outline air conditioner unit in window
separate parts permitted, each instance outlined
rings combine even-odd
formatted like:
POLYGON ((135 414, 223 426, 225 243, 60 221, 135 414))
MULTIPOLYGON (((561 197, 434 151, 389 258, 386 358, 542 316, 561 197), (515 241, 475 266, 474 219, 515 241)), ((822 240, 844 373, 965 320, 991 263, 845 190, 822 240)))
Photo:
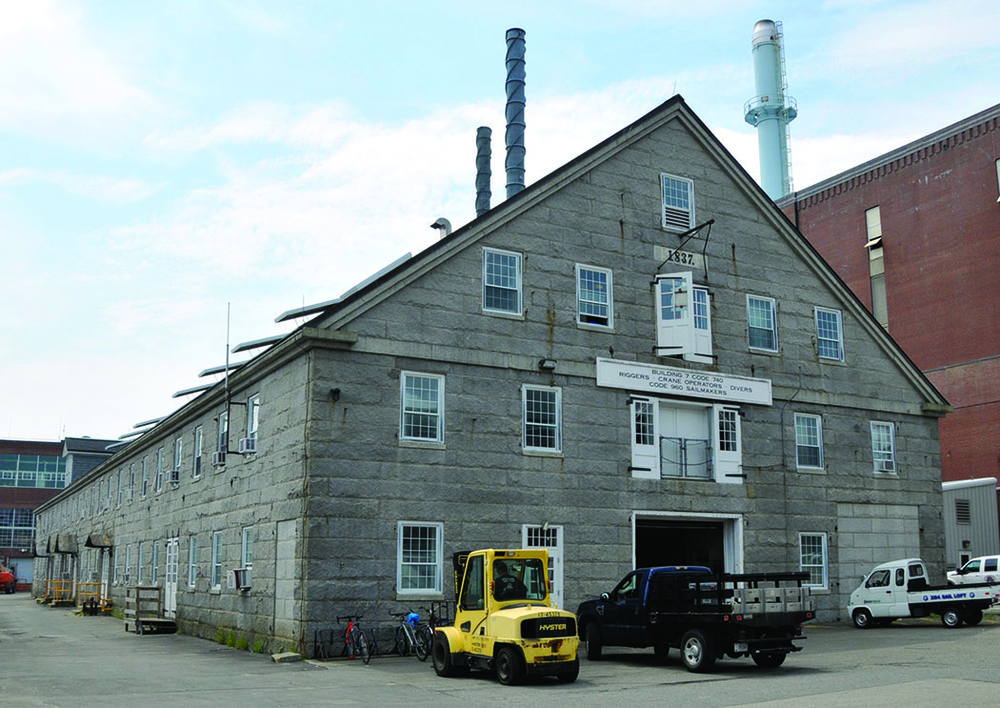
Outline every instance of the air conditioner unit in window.
POLYGON ((179 468, 175 468, 168 471, 168 481, 175 485, 179 484, 180 478, 180 472, 179 468))
POLYGON ((251 589, 251 568, 244 567, 244 568, 233 569, 233 577, 234 575, 236 589, 243 591, 251 589))
POLYGON ((894 461, 890 460, 879 460, 876 464, 877 471, 891 473, 895 472, 895 468, 894 461))
POLYGON ((256 437, 246 437, 239 440, 238 450, 240 454, 252 454, 256 453, 256 437))
POLYGON ((213 454, 213 466, 218 467, 225 466, 226 462, 226 452, 222 451, 218 451, 213 454))
POLYGON ((232 590, 237 588, 236 574, 238 571, 238 569, 233 569, 227 576, 227 588, 232 590))

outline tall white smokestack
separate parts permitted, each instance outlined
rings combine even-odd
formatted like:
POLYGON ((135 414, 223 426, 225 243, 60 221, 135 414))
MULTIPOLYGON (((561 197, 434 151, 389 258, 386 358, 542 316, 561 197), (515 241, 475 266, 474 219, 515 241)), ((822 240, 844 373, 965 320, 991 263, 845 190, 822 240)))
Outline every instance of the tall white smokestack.
POLYGON ((525 122, 524 118, 525 96, 524 90, 525 82, 525 33, 523 29, 513 28, 506 31, 507 52, 506 57, 507 78, 506 83, 506 130, 505 139, 507 152, 505 165, 506 171, 506 197, 510 198, 524 189, 524 158, 525 154, 524 141, 525 122))
POLYGON ((788 123, 797 116, 796 100, 784 94, 787 88, 785 75, 781 23, 762 19, 754 27, 752 42, 756 95, 745 104, 745 120, 757 128, 759 147, 761 186, 774 201, 791 192, 792 186, 788 123))

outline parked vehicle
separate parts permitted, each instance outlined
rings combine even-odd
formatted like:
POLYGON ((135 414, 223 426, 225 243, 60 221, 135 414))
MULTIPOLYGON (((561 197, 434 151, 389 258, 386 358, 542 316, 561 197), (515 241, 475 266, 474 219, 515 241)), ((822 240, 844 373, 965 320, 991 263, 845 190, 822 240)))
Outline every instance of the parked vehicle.
POLYGON ((896 560, 879 565, 862 578, 861 585, 851 594, 848 611, 856 627, 864 629, 880 625, 887 625, 896 619, 940 614, 943 625, 952 629, 962 624, 977 625, 982 619, 984 610, 996 601, 1000 586, 983 583, 977 584, 933 586, 929 583, 925 564, 918 558, 896 560))
POLYGON ((548 578, 548 553, 545 549, 515 550, 485 549, 455 554, 454 559, 457 601, 454 625, 437 628, 432 649, 433 666, 438 676, 449 677, 468 673, 471 668, 494 671, 498 680, 505 685, 518 684, 525 676, 548 675, 566 683, 576 681, 579 670, 576 618, 572 613, 552 608, 548 578))
POLYGON ((15 592, 16 588, 16 579, 13 573, 5 569, 0 572, 0 592, 11 594, 15 592))
POLYGON ((599 660, 604 646, 653 647, 657 655, 666 656, 671 647, 680 649, 682 661, 690 672, 706 672, 722 657, 750 657, 761 668, 776 668, 784 662, 787 654, 802 650, 793 641, 803 639, 801 624, 814 619, 812 599, 803 582, 809 578, 807 573, 714 574, 707 568, 692 565, 637 569, 631 572, 610 592, 581 604, 577 612, 581 638, 585 643, 588 660, 599 660))
POLYGON ((1000 583, 1000 573, 997 568, 1000 564, 1000 555, 984 556, 971 559, 965 565, 958 569, 947 573, 947 583, 953 585, 960 585, 980 583, 1000 583))

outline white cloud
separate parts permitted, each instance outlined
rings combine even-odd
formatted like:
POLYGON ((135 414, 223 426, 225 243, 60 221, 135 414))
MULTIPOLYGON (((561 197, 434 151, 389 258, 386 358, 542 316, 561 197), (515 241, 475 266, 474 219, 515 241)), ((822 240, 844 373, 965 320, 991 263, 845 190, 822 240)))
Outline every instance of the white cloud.
POLYGON ((153 108, 154 102, 148 94, 133 83, 122 67, 129 63, 113 56, 96 42, 86 25, 86 19, 79 6, 52 0, 33 0, 29 2, 4 3, 0 37, 0 127, 67 141, 83 137, 93 140, 95 135, 105 134, 153 108))
POLYGON ((114 178, 97 175, 86 175, 69 172, 65 170, 39 170, 20 168, 0 172, 0 187, 16 187, 42 183, 57 187, 68 193, 86 197, 99 201, 122 204, 133 202, 148 198, 158 190, 157 186, 136 178, 114 178))

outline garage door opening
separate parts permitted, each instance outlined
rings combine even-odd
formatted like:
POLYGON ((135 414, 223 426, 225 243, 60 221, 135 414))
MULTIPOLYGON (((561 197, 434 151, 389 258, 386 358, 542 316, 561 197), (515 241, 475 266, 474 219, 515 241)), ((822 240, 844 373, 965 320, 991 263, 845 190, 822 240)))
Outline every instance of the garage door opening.
POLYGON ((645 518, 637 518, 635 524, 635 556, 636 568, 669 565, 692 565, 707 566, 717 573, 726 572, 725 541, 725 521, 711 521, 645 518))

